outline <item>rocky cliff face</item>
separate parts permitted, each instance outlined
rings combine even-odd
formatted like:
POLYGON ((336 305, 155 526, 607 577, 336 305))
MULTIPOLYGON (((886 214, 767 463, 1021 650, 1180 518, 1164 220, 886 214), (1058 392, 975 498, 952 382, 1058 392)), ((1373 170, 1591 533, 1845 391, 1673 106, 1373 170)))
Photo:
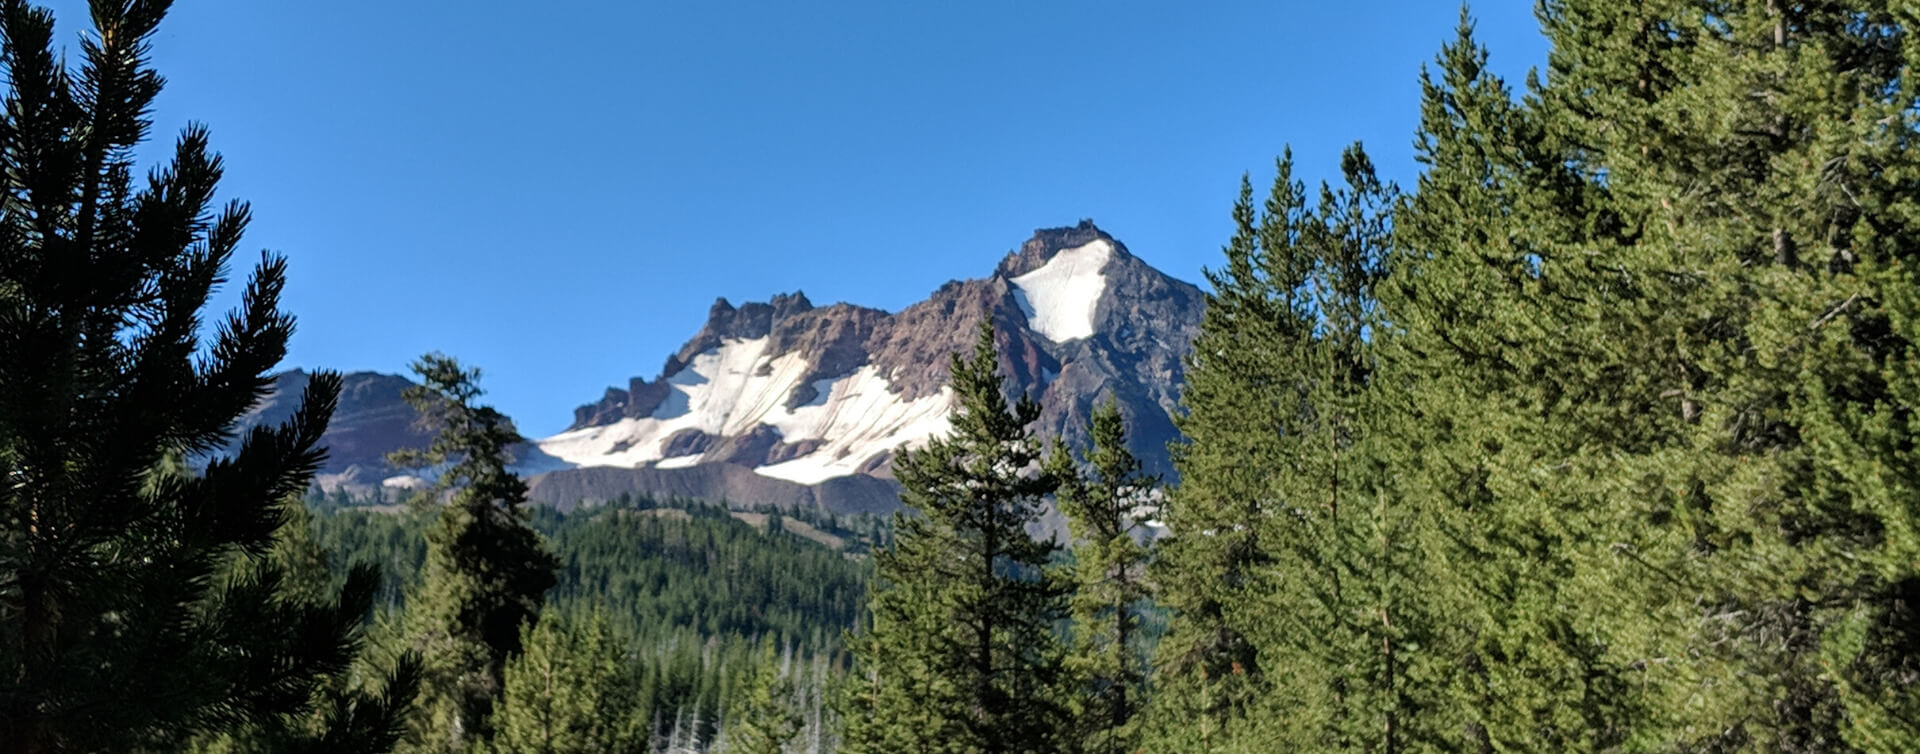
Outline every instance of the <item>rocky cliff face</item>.
MULTIPOLYGON (((396 468, 386 462, 385 455, 395 450, 427 447, 434 435, 422 424, 418 413, 403 398, 404 391, 416 383, 402 376, 372 372, 343 373, 339 403, 321 443, 329 455, 313 481, 324 490, 344 489, 362 493, 384 486, 406 487, 421 483, 422 470, 396 468)), ((275 374, 273 390, 240 419, 236 436, 225 452, 235 452, 246 430, 256 426, 273 426, 284 422, 297 407, 311 375, 298 369, 275 374)), ((571 466, 547 456, 529 442, 511 448, 519 472, 529 475, 571 466)))
MULTIPOLYGON (((538 442, 541 450, 577 467, 671 470, 724 464, 803 486, 854 475, 886 479, 892 454, 946 430, 953 400, 945 384, 950 354, 970 348, 979 321, 990 318, 996 328, 1007 373, 1043 405, 1041 432, 1083 444, 1092 407, 1112 397, 1129 421, 1133 448, 1151 471, 1171 473, 1166 444, 1176 436, 1172 422, 1182 362, 1201 321, 1201 291, 1154 269, 1089 221, 1076 226, 1039 230, 984 278, 946 283, 923 301, 894 314, 844 303, 819 308, 797 293, 737 307, 722 299, 712 306, 707 324, 650 379, 635 379, 577 410, 569 430, 538 442)), ((571 485, 568 491, 614 493, 594 485, 571 485)))
MULTIPOLYGON (((1151 472, 1172 473, 1166 444, 1177 436, 1172 422, 1183 359, 1199 326, 1203 301, 1199 289, 1153 269, 1089 221, 1074 226, 1039 230, 983 278, 945 283, 926 299, 895 313, 844 303, 817 307, 800 292, 737 306, 720 299, 710 310, 707 323, 649 379, 635 378, 576 410, 569 430, 514 449, 520 472, 529 476, 533 499, 563 505, 632 493, 688 497, 736 503, 816 506, 842 512, 878 512, 898 504, 889 464, 898 448, 916 446, 949 428, 953 397, 945 385, 951 353, 969 351, 981 319, 994 322, 1008 376, 1042 405, 1041 433, 1084 446, 1091 409, 1112 397, 1127 418, 1133 450, 1151 472)), ((382 458, 389 450, 424 446, 430 439, 400 395, 412 382, 400 376, 363 372, 345 375, 341 405, 325 438, 331 454, 318 479, 323 487, 361 490, 417 482, 420 470, 393 469, 382 458)), ((278 374, 274 391, 250 413, 241 428, 285 420, 309 378, 299 370, 278 374)))
MULTIPOLYGON (((356 372, 342 375, 342 388, 339 403, 323 441, 329 456, 315 480, 324 488, 369 489, 400 473, 384 461, 385 453, 407 447, 424 447, 432 437, 416 424, 417 413, 402 399, 402 392, 413 383, 403 377, 372 372, 356 372)), ((281 424, 296 410, 311 375, 298 369, 276 374, 272 391, 242 418, 236 440, 228 450, 236 450, 245 430, 255 426, 281 424)))

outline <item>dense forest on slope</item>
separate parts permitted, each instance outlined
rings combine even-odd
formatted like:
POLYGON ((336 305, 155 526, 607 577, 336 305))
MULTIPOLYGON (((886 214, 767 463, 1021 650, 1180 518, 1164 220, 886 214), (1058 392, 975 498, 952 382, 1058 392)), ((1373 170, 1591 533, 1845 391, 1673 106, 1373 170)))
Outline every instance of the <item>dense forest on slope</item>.
POLYGON ((406 400, 427 419, 425 444, 388 460, 439 474, 401 500, 302 500, 340 391, 338 375, 316 372, 283 423, 248 431, 233 452, 194 466, 269 389, 294 322, 279 306, 285 262, 269 254, 253 267, 238 311, 203 335, 199 317, 247 225, 246 206, 211 204, 222 169, 202 128, 188 128, 143 188, 131 176, 158 79, 144 57, 166 2, 98 3, 75 71, 53 50, 48 12, 0 1, 0 44, 10 76, 0 138, 0 491, 0 752, 940 752, 1910 752, 1920 732, 1920 77, 1920 15, 1904 4, 1833 0, 1550 0, 1540 5, 1549 65, 1517 87, 1490 72, 1468 16, 1422 78, 1416 185, 1384 183, 1361 144, 1343 152, 1340 180, 1309 187, 1284 151, 1265 198, 1243 177, 1184 381, 1172 487, 1144 474, 1116 408, 1093 413, 1086 447, 1038 436, 1039 403, 1008 388, 1008 335, 987 320, 948 368, 959 409, 948 431, 894 459, 907 509, 889 522, 630 499, 564 513, 530 504, 509 452, 525 439, 483 399, 479 371, 438 353, 420 357, 406 400), (1030 537, 1053 505, 1066 515, 1070 538, 1030 537))
MULTIPOLYGON (((859 551, 884 532, 885 523, 869 517, 846 518, 806 511, 793 518, 810 532, 837 533, 840 547, 830 547, 782 526, 782 513, 736 511, 695 501, 657 501, 629 496, 598 506, 577 507, 565 513, 544 506, 533 510, 529 521, 550 545, 558 564, 556 585, 546 594, 546 612, 599 621, 598 629, 625 645, 616 655, 638 679, 632 692, 647 700, 637 705, 657 737, 687 740, 712 741, 717 727, 766 662, 821 664, 810 684, 821 687, 847 669, 841 636, 855 627, 863 610, 871 562, 859 551)), ((432 510, 418 511, 379 498, 310 494, 312 542, 335 562, 380 564, 385 577, 380 587, 381 621, 397 621, 406 608, 405 595, 416 587, 426 556, 425 523, 432 510)))
MULTIPOLYGON (((557 583, 547 595, 549 605, 604 609, 618 625, 650 631, 688 630, 699 636, 765 640, 809 652, 839 652, 841 632, 853 628, 864 604, 868 562, 857 554, 829 547, 787 530, 762 514, 759 525, 748 523, 717 506, 690 501, 666 503, 631 498, 563 513, 547 507, 534 510, 531 525, 548 541, 560 564, 557 583)), ((313 515, 314 542, 339 563, 373 563, 383 567, 382 602, 391 609, 402 610, 408 585, 416 580, 425 559, 424 519, 408 511, 351 506, 313 515)), ((838 518, 820 515, 822 526, 833 527, 838 518)))

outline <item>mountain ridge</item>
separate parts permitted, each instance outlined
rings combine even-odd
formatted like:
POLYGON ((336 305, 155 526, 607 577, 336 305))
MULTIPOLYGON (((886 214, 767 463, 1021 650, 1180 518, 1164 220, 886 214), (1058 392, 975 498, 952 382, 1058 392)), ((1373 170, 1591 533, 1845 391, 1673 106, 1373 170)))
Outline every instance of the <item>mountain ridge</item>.
POLYGON ((1087 415, 1098 400, 1114 397, 1133 428, 1134 449, 1153 473, 1172 473, 1165 444, 1176 436, 1172 421, 1183 357, 1198 329, 1201 295, 1198 288, 1153 269, 1089 220, 1074 226, 1042 229, 1002 259, 988 277, 946 282, 923 300, 894 313, 844 302, 817 308, 800 291, 736 306, 724 299, 715 302, 703 327, 650 379, 632 378, 625 389, 610 387, 599 401, 578 408, 570 429, 540 442, 542 449, 577 465, 674 468, 719 462, 747 465, 766 475, 809 483, 853 473, 884 477, 894 448, 921 442, 944 429, 951 398, 944 391, 949 355, 969 349, 979 321, 993 320, 1005 369, 1017 388, 1033 393, 1042 404, 1041 433, 1084 443, 1087 415), (842 442, 847 434, 870 434, 858 442, 842 442), (862 421, 842 421, 860 411, 862 421))
MULTIPOLYGON (((1002 257, 987 277, 947 281, 922 300, 894 312, 843 302, 818 307, 799 290, 739 304, 717 298, 702 325, 650 378, 635 377, 577 408, 567 429, 515 449, 535 500, 561 505, 636 493, 873 512, 898 504, 889 464, 898 448, 915 446, 946 430, 953 403, 946 381, 950 354, 970 350, 979 322, 993 321, 1007 378, 1041 404, 1038 432, 1084 446, 1092 407, 1112 398, 1129 423, 1130 444, 1149 472, 1172 476, 1168 443, 1179 437, 1173 421, 1185 356, 1198 329, 1203 298, 1199 288, 1154 269, 1089 220, 1075 225, 1041 229, 1002 257)), ((410 380, 360 371, 346 376, 350 394, 326 439, 335 452, 321 472, 322 485, 353 488, 416 484, 419 471, 387 467, 384 452, 429 440, 398 395, 410 380)), ((255 424, 288 412, 306 372, 295 369, 276 377, 276 390, 249 416, 255 424)))

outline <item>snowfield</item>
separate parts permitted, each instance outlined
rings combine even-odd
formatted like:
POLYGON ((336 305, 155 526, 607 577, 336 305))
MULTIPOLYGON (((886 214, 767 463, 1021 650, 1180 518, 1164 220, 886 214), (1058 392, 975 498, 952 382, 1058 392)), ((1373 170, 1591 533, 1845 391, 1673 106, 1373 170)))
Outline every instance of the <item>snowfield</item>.
POLYGON ((651 464, 662 468, 689 467, 701 461, 699 454, 666 458, 663 445, 677 433, 692 429, 717 437, 742 436, 759 424, 774 427, 788 444, 817 439, 822 445, 809 454, 754 470, 763 475, 808 484, 855 473, 866 462, 901 445, 917 446, 947 429, 951 390, 909 402, 889 389, 889 384, 873 365, 863 366, 848 375, 813 382, 818 395, 812 402, 790 409, 785 404, 809 368, 800 354, 769 355, 767 337, 748 340, 731 340, 694 358, 692 363, 667 379, 670 393, 651 416, 566 432, 538 441, 541 451, 577 466, 641 467, 651 464))
POLYGON ((1039 269, 1011 279, 1015 298, 1033 330, 1058 344, 1090 336, 1094 333, 1094 317, 1097 304, 1108 283, 1102 272, 1112 255, 1112 246, 1107 240, 1097 240, 1082 246, 1061 251, 1039 269))

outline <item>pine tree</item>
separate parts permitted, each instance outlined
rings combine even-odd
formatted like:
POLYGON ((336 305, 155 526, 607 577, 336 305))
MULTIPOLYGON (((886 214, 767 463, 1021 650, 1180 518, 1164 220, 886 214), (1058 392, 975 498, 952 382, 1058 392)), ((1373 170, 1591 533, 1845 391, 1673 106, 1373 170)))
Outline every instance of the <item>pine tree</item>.
MULTIPOLYGON (((401 655, 388 677, 370 678, 364 662, 321 678, 306 709, 265 722, 228 728, 199 738, 188 749, 206 754, 260 751, 283 752, 389 752, 403 734, 406 717, 418 692, 420 665, 417 655, 401 655)), ((309 601, 325 600, 336 579, 330 556, 313 535, 313 517, 297 495, 281 502, 284 520, 263 560, 240 554, 230 560, 224 579, 256 579, 264 567, 280 579, 282 598, 309 601)))
POLYGON ((1448 747, 1457 734, 1435 714, 1457 632, 1439 598, 1446 576, 1441 531, 1432 514, 1394 488, 1397 447, 1390 440, 1406 420, 1397 383, 1382 377, 1382 350, 1397 335, 1375 292, 1390 265, 1394 188, 1380 183, 1365 152, 1356 145, 1343 154, 1344 186, 1321 186, 1315 203, 1292 175, 1291 154, 1282 157, 1264 212, 1254 210, 1250 185, 1243 181, 1226 268, 1210 275, 1214 290, 1184 391, 1186 444, 1178 448, 1182 482, 1171 498, 1169 556, 1156 564, 1157 586, 1174 609, 1172 643, 1163 645, 1156 680, 1154 748, 1241 751, 1352 748, 1390 752, 1448 747), (1218 635, 1236 637, 1243 660, 1196 680, 1181 677, 1207 651, 1219 653, 1218 635), (1221 698, 1233 705, 1208 709, 1203 703, 1221 698))
POLYGON ((633 669, 622 639, 612 629, 605 613, 595 611, 588 615, 550 615, 527 629, 523 652, 505 666, 502 696, 492 718, 495 731, 491 744, 493 751, 515 754, 571 754, 645 752, 651 709, 640 708, 633 669))
MULTIPOLYGON (((1365 151, 1355 144, 1342 154, 1343 185, 1322 185, 1312 209, 1267 217, 1258 238, 1262 268, 1285 273, 1269 275, 1273 339, 1241 346, 1268 351, 1276 383, 1291 386, 1289 409, 1261 444, 1276 447, 1285 464, 1268 472, 1272 513, 1251 523, 1269 545, 1274 562, 1259 575, 1264 588, 1250 602, 1268 620, 1247 629, 1264 665, 1286 668, 1258 709, 1256 730, 1238 742, 1243 750, 1352 749, 1387 752, 1452 748, 1453 731, 1435 724, 1438 690, 1433 681, 1446 676, 1450 614, 1435 601, 1448 567, 1437 564, 1439 536, 1428 510, 1394 490, 1393 436, 1401 430, 1397 384, 1382 375, 1382 351, 1397 335, 1375 292, 1392 262, 1391 215, 1397 190, 1380 182, 1365 151)), ((1278 190, 1274 207, 1305 193, 1296 187, 1278 190)), ((1231 454, 1233 445, 1213 452, 1231 454)))
MULTIPOLYGON (((1297 292, 1306 279, 1302 270, 1261 270, 1257 246, 1261 230, 1250 181, 1243 177, 1232 215, 1235 231, 1225 249, 1226 267, 1205 270, 1209 286, 1202 326, 1186 365, 1181 414, 1175 417, 1184 441, 1170 447, 1182 481, 1171 493, 1162 515, 1171 533, 1159 543, 1150 574, 1160 605, 1172 611, 1169 631, 1156 648, 1153 676, 1155 692, 1147 717, 1148 739, 1163 750, 1211 750, 1227 739, 1250 703, 1264 692, 1264 670, 1245 631, 1264 617, 1245 609, 1260 590, 1253 579, 1272 562, 1272 555, 1253 523, 1268 515, 1270 469, 1282 468, 1286 460, 1275 442, 1278 428, 1299 388, 1279 381, 1275 359, 1286 358, 1263 345, 1288 341, 1273 329, 1277 321, 1269 288, 1297 292)), ((1304 210, 1304 198, 1292 176, 1291 154, 1281 160, 1266 214, 1270 223, 1292 223, 1304 210)))
POLYGON ((427 449, 395 453, 389 461, 400 467, 429 467, 439 472, 439 480, 422 499, 431 507, 427 555, 418 592, 409 597, 399 639, 424 657, 427 690, 408 742, 424 751, 458 751, 489 736, 489 712, 500 694, 504 664, 521 651, 522 627, 536 621, 546 592, 556 583, 556 561, 527 520, 525 483, 509 469, 511 445, 523 441, 508 419, 491 407, 480 405, 479 370, 465 368, 450 357, 429 353, 412 365, 422 384, 408 389, 404 397, 439 432, 427 449))
POLYGON ((1417 191, 1396 216, 1397 264, 1381 295, 1397 333, 1387 359, 1390 379, 1407 391, 1408 419, 1395 434, 1401 493, 1442 527, 1454 575, 1443 594, 1468 642, 1441 713, 1448 727, 1459 725, 1468 746, 1513 750, 1597 750, 1652 738, 1653 711, 1642 694, 1659 663, 1660 631, 1678 589, 1664 565, 1680 551, 1673 540, 1648 525, 1672 498, 1653 468, 1631 469, 1623 451, 1653 447, 1675 439, 1672 384, 1648 384, 1675 349, 1641 313, 1683 317, 1685 308, 1653 299, 1645 283, 1656 274, 1616 245, 1622 225, 1606 205, 1605 182, 1581 171, 1579 146, 1565 141, 1563 128, 1514 95, 1488 68, 1464 12, 1457 39, 1440 54, 1438 80, 1423 72, 1423 113, 1418 155, 1425 166, 1417 191))
POLYGON ((1917 676, 1912 611, 1914 505, 1905 483, 1912 398, 1903 375, 1912 351, 1907 299, 1911 279, 1914 100, 1910 11, 1882 3, 1747 1, 1716 4, 1709 12, 1677 2, 1627 9, 1603 3, 1570 0, 1552 4, 1543 18, 1555 49, 1543 108, 1583 147, 1587 171, 1604 175, 1608 205, 1626 227, 1618 246, 1637 263, 1654 306, 1625 318, 1675 345, 1643 363, 1643 372, 1664 367, 1672 447, 1628 448, 1631 471, 1672 479, 1658 528, 1692 545, 1687 556, 1661 564, 1687 591, 1689 633, 1669 643, 1687 656, 1663 679, 1666 692, 1695 711, 1675 734, 1685 743, 1784 751, 1903 750, 1920 731, 1911 680, 1917 676))
POLYGON ((1150 552, 1137 538, 1139 526, 1134 516, 1156 499, 1160 480, 1142 474, 1140 463, 1127 448, 1124 424, 1116 402, 1111 399, 1091 416, 1091 447, 1085 452, 1090 468, 1084 477, 1072 465, 1072 457, 1066 448, 1057 444, 1049 459, 1052 474, 1061 484, 1056 500, 1068 520, 1077 571, 1071 605, 1075 644, 1066 664, 1076 683, 1084 686, 1084 696, 1076 694, 1079 750, 1093 754, 1127 754, 1138 749, 1141 737, 1137 718, 1146 701, 1146 664, 1141 641, 1141 614, 1149 595, 1144 579, 1150 552))
POLYGON ((847 713, 846 749, 855 752, 1048 752, 1066 749, 1067 715, 1060 697, 1063 654, 1054 624, 1064 616, 1066 592, 1049 566, 1059 545, 1034 539, 1029 532, 1057 484, 1041 467, 1042 448, 1029 427, 1039 416, 1039 406, 1027 396, 1009 406, 1000 374, 991 321, 983 323, 971 358, 953 355, 950 383, 960 403, 949 434, 901 457, 894 468, 911 514, 897 516, 894 542, 876 554, 877 579, 870 597, 871 629, 851 639, 860 673, 847 713))
MULTIPOLYGON (((287 265, 269 254, 254 267, 239 306, 202 342, 201 311, 224 277, 250 217, 243 202, 212 207, 222 166, 201 126, 188 127, 177 140, 169 163, 135 185, 133 150, 148 134, 147 113, 163 82, 146 64, 150 40, 169 6, 167 2, 96 3, 74 72, 54 50, 52 14, 17 1, 0 2, 0 52, 9 76, 0 139, 5 208, 0 213, 0 477, 0 664, 0 752, 121 751, 179 747, 193 734, 245 729, 315 712, 317 689, 351 662, 377 577, 372 569, 356 569, 340 591, 301 596, 287 589, 284 571, 263 557, 283 519, 279 501, 304 489, 324 456, 318 445, 337 399, 338 376, 316 374, 286 424, 251 430, 238 450, 194 473, 179 462, 226 447, 236 423, 273 385, 268 373, 283 357, 294 320, 278 308, 287 265), (219 577, 237 557, 246 561, 234 578, 219 577)), ((327 734, 374 750, 395 709, 383 708, 325 709, 327 734)))
POLYGON ((736 702, 724 739, 728 754, 781 754, 801 735, 806 724, 803 693, 798 681, 801 668, 796 665, 791 648, 776 654, 771 643, 765 646, 752 684, 736 702))

